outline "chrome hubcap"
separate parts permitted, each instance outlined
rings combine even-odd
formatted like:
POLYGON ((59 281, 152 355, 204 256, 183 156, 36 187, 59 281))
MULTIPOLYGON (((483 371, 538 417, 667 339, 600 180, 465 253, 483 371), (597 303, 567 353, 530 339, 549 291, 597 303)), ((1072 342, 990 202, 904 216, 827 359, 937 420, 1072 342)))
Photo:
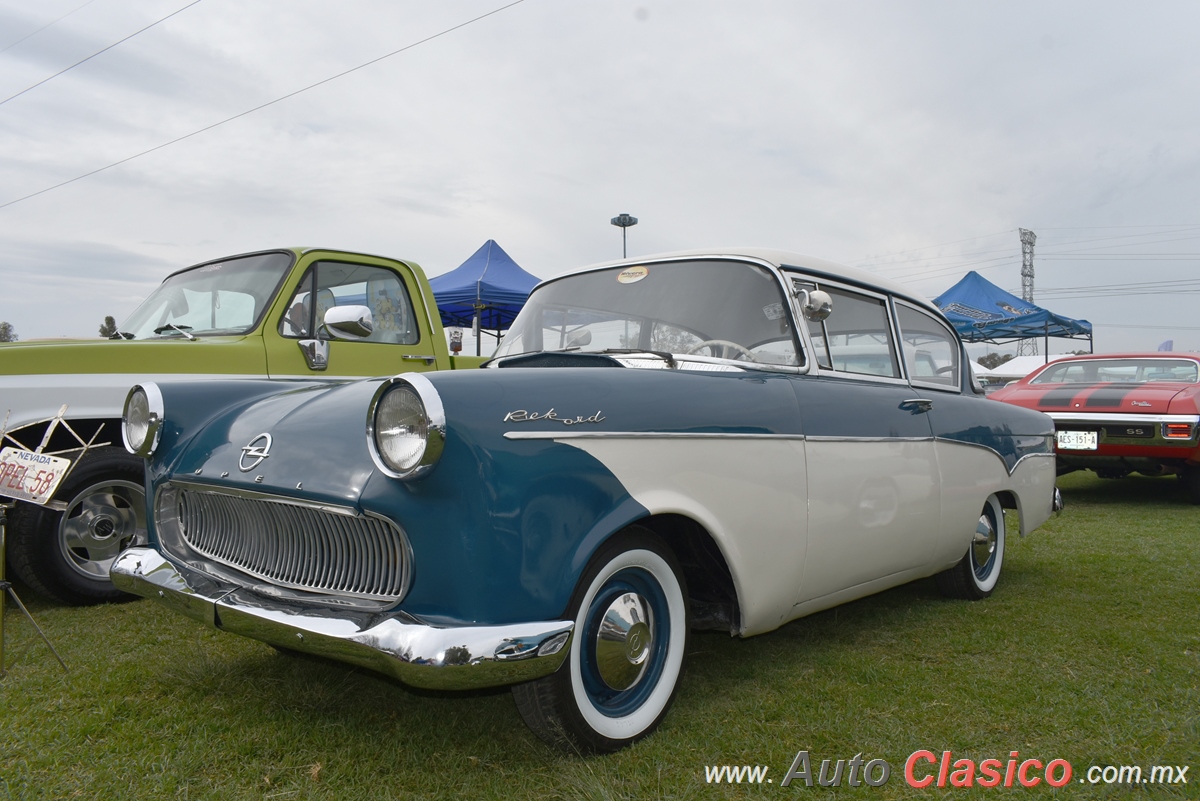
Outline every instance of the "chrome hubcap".
POLYGON ((75 498, 63 514, 59 527, 59 542, 68 563, 78 572, 88 578, 107 581, 109 567, 122 550, 135 542, 145 541, 146 529, 143 488, 131 482, 112 481, 90 487, 75 498))
POLYGON ((997 541, 995 528, 989 516, 985 514, 980 517, 973 540, 973 558, 977 572, 988 565, 995 550, 997 541))
POLYGON ((645 601, 637 593, 626 593, 614 599, 605 612, 596 636, 595 650, 598 673, 605 684, 613 690, 622 691, 634 686, 645 673, 653 643, 652 620, 645 601))

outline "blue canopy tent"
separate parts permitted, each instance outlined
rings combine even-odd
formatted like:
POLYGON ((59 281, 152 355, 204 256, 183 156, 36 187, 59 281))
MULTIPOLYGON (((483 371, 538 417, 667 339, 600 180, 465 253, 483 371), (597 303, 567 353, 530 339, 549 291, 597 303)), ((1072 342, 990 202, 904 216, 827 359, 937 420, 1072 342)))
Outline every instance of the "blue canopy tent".
POLYGON ((1092 350, 1092 326, 1087 320, 1078 320, 1059 315, 1021 299, 1001 289, 972 270, 934 301, 966 342, 987 342, 995 344, 1039 337, 1047 338, 1046 353, 1049 353, 1048 337, 1087 339, 1092 350))
POLYGON ((489 240, 458 267, 448 273, 429 279, 444 326, 472 327, 476 334, 476 349, 479 354, 479 335, 484 330, 494 331, 498 341, 501 331, 509 328, 526 301, 530 292, 540 279, 524 270, 493 240, 489 240))

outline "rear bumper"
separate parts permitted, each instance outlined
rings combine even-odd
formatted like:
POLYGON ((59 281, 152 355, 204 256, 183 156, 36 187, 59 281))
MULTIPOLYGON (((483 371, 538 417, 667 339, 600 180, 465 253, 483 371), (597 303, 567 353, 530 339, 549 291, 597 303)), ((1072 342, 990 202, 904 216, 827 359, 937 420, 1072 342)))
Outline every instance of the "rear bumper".
POLYGON ((573 625, 572 621, 546 621, 497 626, 473 626, 437 628, 400 615, 369 614, 320 606, 306 606, 269 599, 168 560, 152 548, 137 547, 124 551, 111 567, 112 582, 121 590, 155 600, 212 628, 235 633, 279 647, 366 667, 415 687, 444 690, 459 690, 512 684, 539 678, 557 671, 568 652, 573 625))

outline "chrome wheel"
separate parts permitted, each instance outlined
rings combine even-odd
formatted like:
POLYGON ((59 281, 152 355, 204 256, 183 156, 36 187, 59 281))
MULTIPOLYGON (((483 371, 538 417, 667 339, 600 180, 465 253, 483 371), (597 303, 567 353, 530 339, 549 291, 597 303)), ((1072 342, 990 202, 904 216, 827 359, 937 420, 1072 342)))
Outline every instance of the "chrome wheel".
POLYGON ((980 514, 965 555, 955 566, 936 575, 935 579, 942 593, 950 597, 978 600, 988 597, 995 589, 1001 573, 1005 547, 1005 523, 1003 507, 997 495, 990 495, 986 501, 980 514))
POLYGON ((996 528, 989 513, 981 514, 971 548, 972 565, 976 578, 981 581, 986 580, 991 571, 996 554, 997 538, 996 528))
POLYGON ((93 580, 108 581, 111 564, 120 553, 132 544, 145 542, 147 534, 144 490, 142 486, 128 481, 114 480, 101 482, 85 488, 69 502, 58 525, 58 541, 66 564, 82 576, 93 580))

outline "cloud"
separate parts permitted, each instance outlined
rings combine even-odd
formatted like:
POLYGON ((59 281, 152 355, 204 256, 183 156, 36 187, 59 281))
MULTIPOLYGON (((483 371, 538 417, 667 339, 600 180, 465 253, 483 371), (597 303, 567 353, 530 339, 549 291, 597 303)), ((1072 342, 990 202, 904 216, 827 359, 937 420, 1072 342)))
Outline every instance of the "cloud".
MULTIPOLYGON (((492 237, 533 273, 544 276, 620 254, 620 234, 607 220, 623 210, 641 218, 628 233, 631 253, 736 243, 779 247, 847 261, 1006 231, 1010 256, 984 274, 1003 286, 1019 285, 1017 227, 1041 228, 1042 243, 1053 243, 1056 229, 1186 223, 1200 187, 1193 137, 1200 112, 1188 100, 1199 76, 1190 41, 1200 9, 1182 1, 1135 8, 1116 3, 1013 4, 717 2, 527 2, 108 171, 0 210, 0 280, 47 266, 57 276, 78 256, 107 271, 112 285, 45 284, 45 298, 78 306, 81 336, 121 301, 117 288, 150 287, 173 269, 222 255, 282 245, 337 246, 417 259, 432 275, 451 269, 492 237)), ((295 0, 282 7, 199 5, 0 108, 0 204, 225 120, 501 6, 493 1, 414 5, 368 0, 347 4, 295 0)), ((122 10, 97 2, 0 55, 0 82, 19 89, 180 7, 162 2, 122 10)), ((1039 263, 1048 285, 1117 282, 1132 269, 1163 281, 1195 266, 1156 259, 1139 263, 1039 263)), ((70 327, 46 317, 0 293, 0 318, 14 322, 23 337, 70 327)), ((0 0, 3 30, 27 31, 69 8, 46 10, 0 0)), ((1074 314, 1124 324, 1191 319, 1150 311, 1111 310, 1097 299, 1074 314)), ((933 296, 958 279, 918 263, 895 276, 933 296)), ((1149 334, 1113 327, 1111 341, 1142 345, 1149 334)))

